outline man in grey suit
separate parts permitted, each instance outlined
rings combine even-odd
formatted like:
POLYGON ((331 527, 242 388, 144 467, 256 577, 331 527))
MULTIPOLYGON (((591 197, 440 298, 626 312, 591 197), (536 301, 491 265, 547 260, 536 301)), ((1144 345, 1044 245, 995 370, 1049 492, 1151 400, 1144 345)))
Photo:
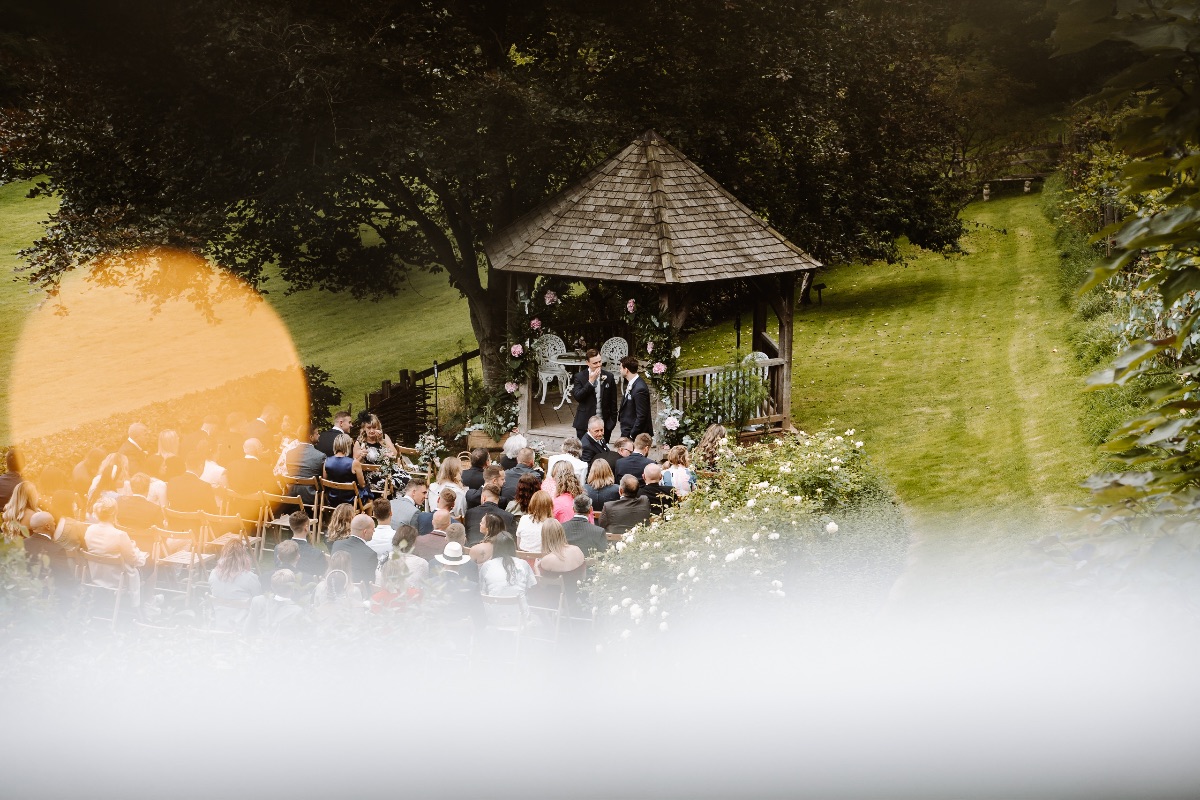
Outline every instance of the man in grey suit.
MULTIPOLYGON (((312 478, 321 475, 326 455, 314 446, 319 436, 319 429, 313 424, 301 432, 308 441, 297 445, 288 451, 285 457, 285 467, 288 477, 303 478, 312 478)), ((288 489, 289 494, 300 498, 305 505, 312 505, 315 499, 313 487, 292 485, 288 489)))
POLYGON ((651 513, 648 498, 638 495, 638 479, 632 475, 626 475, 621 479, 619 499, 606 502, 597 521, 608 533, 624 534, 630 529, 649 520, 651 513))
POLYGON ((405 525, 419 527, 417 523, 419 516, 424 508, 428 492, 428 486, 426 480, 423 476, 413 476, 406 485, 404 495, 391 501, 392 519, 394 527, 405 525))
POLYGON ((588 517, 592 509, 592 502, 590 497, 585 494, 580 494, 574 501, 574 516, 562 524, 563 529, 568 543, 580 547, 586 557, 608 548, 608 542, 604 529, 589 522, 588 517))

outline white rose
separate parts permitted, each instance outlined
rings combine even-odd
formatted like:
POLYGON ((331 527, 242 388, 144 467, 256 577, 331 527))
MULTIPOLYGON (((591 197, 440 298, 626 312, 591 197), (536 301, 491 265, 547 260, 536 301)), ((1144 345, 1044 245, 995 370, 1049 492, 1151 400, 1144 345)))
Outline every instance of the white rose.
POLYGON ((626 597, 621 600, 620 605, 627 608, 633 603, 632 598, 626 597))
POLYGON ((625 541, 619 541, 615 543, 615 549, 619 552, 625 549, 626 545, 625 541))
POLYGON ((831 521, 825 527, 826 532, 830 534, 834 534, 838 532, 839 528, 837 524, 831 521))
POLYGON ((643 616, 643 610, 640 606, 635 604, 629 610, 630 615, 632 619, 636 620, 643 616))
POLYGON ((776 532, 773 532, 768 534, 768 539, 772 540, 776 540, 780 538, 780 534, 776 532))
POLYGON ((716 510, 720 505, 720 500, 713 500, 710 504, 710 510, 716 510))
POLYGON ((610 610, 610 615, 616 615, 618 612, 619 614, 620 606, 616 605, 613 605, 610 610))
POLYGON ((659 623, 659 630, 665 633, 668 629, 668 624, 664 621, 659 623))
POLYGON ((624 640, 631 638, 632 632, 628 629, 624 629, 620 635, 620 638, 624 640))
POLYGON ((783 585, 781 581, 777 580, 774 580, 771 582, 771 586, 776 589, 781 589, 783 585))
POLYGON ((696 567, 693 566, 688 570, 687 575, 689 577, 694 577, 696 574, 696 567))
POLYGON ((651 567, 651 563, 649 562, 644 562, 641 566, 642 571, 643 570, 647 570, 651 567))
POLYGON ((857 441, 854 443, 856 448, 860 448, 861 449, 864 445, 865 444, 861 441, 857 441))
POLYGON ((753 507, 756 505, 756 501, 754 498, 750 498, 746 503, 747 508, 748 507, 753 507))

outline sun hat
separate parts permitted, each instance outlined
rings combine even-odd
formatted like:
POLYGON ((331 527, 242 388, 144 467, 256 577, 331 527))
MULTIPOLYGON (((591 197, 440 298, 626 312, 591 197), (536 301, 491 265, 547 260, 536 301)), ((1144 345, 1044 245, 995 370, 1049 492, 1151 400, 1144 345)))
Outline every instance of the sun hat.
POLYGON ((457 542, 450 542, 445 546, 444 553, 435 555, 435 558, 441 563, 449 565, 460 565, 465 563, 470 560, 468 556, 463 553, 462 545, 457 542))

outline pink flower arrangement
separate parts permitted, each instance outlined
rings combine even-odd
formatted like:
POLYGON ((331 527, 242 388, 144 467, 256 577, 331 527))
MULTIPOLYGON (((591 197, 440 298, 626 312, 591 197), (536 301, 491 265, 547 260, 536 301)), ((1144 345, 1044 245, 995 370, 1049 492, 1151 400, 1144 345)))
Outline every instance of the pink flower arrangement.
POLYGON ((518 385, 514 382, 506 382, 504 386, 506 392, 510 394, 514 394, 518 389, 518 385))
POLYGON ((647 353, 651 353, 653 352, 654 346, 653 342, 647 342, 646 347, 647 353))
POLYGON ((670 416, 663 421, 663 427, 673 432, 679 428, 679 421, 676 417, 670 416))
POLYGON ((542 329, 542 324, 538 318, 535 318, 530 321, 530 328, 536 331, 542 329))
POLYGON ((544 298, 545 302, 547 306, 553 305, 559 302, 559 298, 555 291, 546 291, 544 298))
POLYGON ((658 375, 665 373, 667 369, 666 365, 662 362, 655 362, 652 367, 653 374, 658 375))
POLYGON ((524 350, 522 344, 514 344, 510 349, 511 355, 515 358, 520 358, 523 354, 524 350))
POLYGON ((626 305, 627 312, 632 314, 635 310, 636 305, 634 299, 629 299, 626 305))

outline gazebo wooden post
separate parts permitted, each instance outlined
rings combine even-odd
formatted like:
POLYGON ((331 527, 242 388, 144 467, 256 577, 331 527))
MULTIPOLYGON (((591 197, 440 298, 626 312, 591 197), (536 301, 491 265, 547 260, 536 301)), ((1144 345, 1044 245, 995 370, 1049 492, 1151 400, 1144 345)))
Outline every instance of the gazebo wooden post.
MULTIPOLYGON (((528 296, 532 289, 532 277, 527 275, 508 273, 509 277, 508 295, 509 301, 507 316, 510 330, 514 329, 513 320, 523 318, 523 309, 518 311, 520 304, 516 293, 522 289, 528 296)), ((532 399, 534 392, 534 385, 532 381, 527 381, 520 391, 518 399, 518 430, 525 431, 530 430, 532 415, 532 399)), ((521 342, 524 347, 523 338, 521 342)))
POLYGON ((780 412, 783 416, 782 426, 785 430, 791 426, 791 400, 793 356, 795 297, 796 277, 795 273, 780 275, 781 300, 779 332, 779 356, 784 362, 778 372, 780 412))

